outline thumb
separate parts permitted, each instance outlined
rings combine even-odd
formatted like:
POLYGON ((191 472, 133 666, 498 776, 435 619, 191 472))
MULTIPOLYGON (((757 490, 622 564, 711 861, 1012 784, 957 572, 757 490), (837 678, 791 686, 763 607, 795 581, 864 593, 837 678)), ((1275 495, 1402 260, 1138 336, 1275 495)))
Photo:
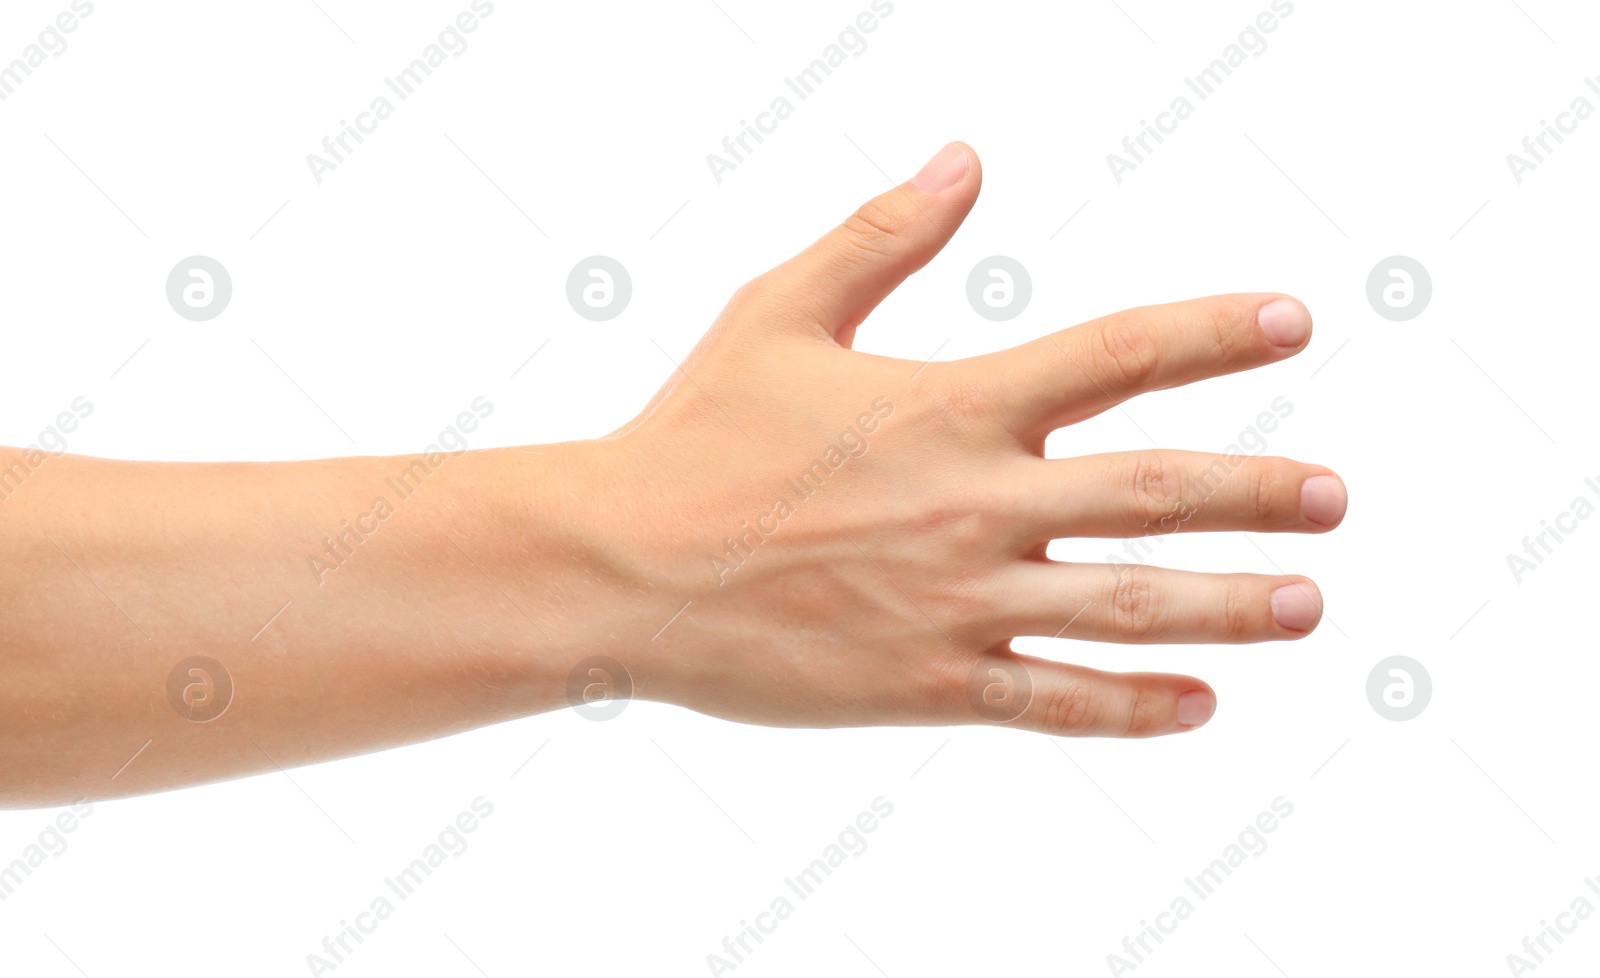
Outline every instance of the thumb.
POLYGON ((821 325, 844 346, 850 345, 855 329, 886 296, 941 251, 974 205, 981 185, 981 168, 975 152, 963 142, 952 142, 939 151, 913 179, 863 204, 851 217, 774 272, 785 291, 813 301, 821 325))

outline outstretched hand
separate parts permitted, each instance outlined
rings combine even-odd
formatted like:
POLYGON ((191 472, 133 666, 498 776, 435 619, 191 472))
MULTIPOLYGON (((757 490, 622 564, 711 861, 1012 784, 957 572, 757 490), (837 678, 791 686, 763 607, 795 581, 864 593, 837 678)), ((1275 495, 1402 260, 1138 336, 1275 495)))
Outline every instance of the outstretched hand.
POLYGON ((742 722, 802 726, 1003 723, 1059 735, 1149 736, 1191 729, 1212 716, 1216 697, 1201 679, 1157 673, 1112 674, 1013 652, 1017 635, 1120 642, 1247 642, 1301 638, 1318 624, 1323 599, 1305 577, 1191 573, 1132 564, 1061 563, 1045 556, 1051 539, 1220 530, 1324 532, 1343 518, 1346 490, 1326 468, 1280 459, 1152 450, 1047 461, 1045 437, 1138 394, 1278 361, 1306 347, 1312 323, 1299 301, 1269 293, 1224 296, 1115 314, 1006 351, 955 362, 915 363, 852 351, 856 330, 882 299, 938 252, 974 204, 982 176, 971 149, 952 143, 911 181, 871 201, 803 253, 744 286, 638 419, 606 438, 555 445, 276 463, 148 463, 61 456, 8 496, 0 516, 0 638, 9 708, 0 712, 0 805, 33 805, 158 790, 394 746, 611 695, 658 699, 742 722), (621 667, 632 684, 607 689, 608 667, 621 667))
POLYGON ((872 200, 804 252, 739 289, 707 335, 637 420, 608 440, 617 504, 647 529, 630 534, 629 574, 673 595, 686 610, 641 653, 641 694, 740 721, 805 726, 1003 722, 1058 735, 1149 736, 1192 729, 1211 717, 1216 699, 1206 682, 1177 674, 1105 672, 1016 654, 1008 643, 1016 636, 1051 636, 1125 643, 1237 643, 1301 638, 1321 619, 1322 599, 1313 582, 1301 576, 1187 572, 1135 565, 1061 563, 1044 555, 1049 540, 1068 537, 1131 537, 1171 531, 1323 532, 1340 523, 1346 508, 1345 486, 1327 468, 1280 458, 1224 456, 1161 449, 1047 461, 1045 437, 1137 395, 1284 360, 1306 348, 1311 316, 1298 300, 1274 294, 1227 295, 1117 313, 1005 351, 959 361, 921 364, 852 351, 856 330, 885 297, 938 253, 975 204, 982 178, 973 150, 956 142, 944 148, 913 180, 872 200))

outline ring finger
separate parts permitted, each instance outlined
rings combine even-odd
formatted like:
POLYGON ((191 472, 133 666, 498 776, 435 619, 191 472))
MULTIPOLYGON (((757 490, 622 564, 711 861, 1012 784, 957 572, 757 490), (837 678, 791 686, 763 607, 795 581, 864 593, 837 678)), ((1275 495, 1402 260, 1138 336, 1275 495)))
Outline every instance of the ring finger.
POLYGON ((1191 572, 1132 564, 1061 563, 1042 559, 1016 562, 1002 574, 995 592, 1002 596, 996 623, 1007 636, 1063 637, 1127 644, 1245 643, 1297 639, 1309 634, 1321 620, 1323 604, 1319 590, 1309 579, 1295 575, 1221 574, 1191 572))

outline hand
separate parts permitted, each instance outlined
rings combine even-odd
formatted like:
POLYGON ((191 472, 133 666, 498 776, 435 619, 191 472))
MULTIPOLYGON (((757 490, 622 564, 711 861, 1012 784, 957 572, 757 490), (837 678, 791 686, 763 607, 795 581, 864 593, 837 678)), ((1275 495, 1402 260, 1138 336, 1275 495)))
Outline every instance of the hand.
POLYGON ((1110 674, 1012 653, 1015 635, 1121 642, 1239 642, 1302 637, 1321 617, 1321 596, 1306 578, 1184 573, 1132 565, 1060 564, 1044 556, 1049 540, 1069 536, 1127 537, 1181 529, 1321 532, 1342 519, 1346 492, 1326 469, 1282 460, 1150 451, 1066 460, 1043 459, 1045 436, 1136 394, 1283 359, 1305 347, 1311 321, 1298 301, 1268 294, 1221 297, 1118 314, 1003 352, 959 362, 918 364, 851 351, 855 329, 893 288, 934 256, 973 205, 981 181, 976 157, 956 143, 907 184, 876 199, 802 254, 745 286, 636 422, 598 441, 471 451, 434 446, 420 455, 267 463, 145 463, 62 456, 8 495, 0 512, 0 634, 10 709, 0 714, 0 805, 39 805, 174 787, 394 746, 573 704, 597 658, 617 660, 633 679, 632 693, 746 722, 794 725, 1007 723, 1057 734, 1136 736, 1176 732, 1206 722, 1216 701, 1203 681, 1169 674, 1110 674), (241 705, 198 719, 181 693, 194 656, 240 692, 241 705), (395 482, 425 478, 425 490, 399 493, 395 482))
POLYGON ((1139 394, 1276 362, 1301 352, 1311 337, 1310 315, 1298 301, 1273 294, 1228 295, 1119 313, 990 356, 926 365, 851 351, 857 328, 887 294, 936 255, 977 200, 982 171, 970 147, 948 145, 912 181, 874 199, 806 251, 740 289, 703 340, 634 423, 602 442, 611 498, 593 503, 632 524, 620 574, 673 597, 655 605, 683 611, 630 658, 641 694, 735 720, 777 725, 951 724, 992 720, 1059 735, 1149 736, 1193 729, 1212 716, 1216 698, 1207 683, 1183 675, 1106 672, 1015 654, 1008 643, 1014 636, 1052 636, 1122 643, 1251 642, 1303 638, 1321 617, 1322 597, 1306 577, 1181 572, 1145 566, 1059 563, 1044 556, 1049 540, 1066 537, 1133 537, 1176 529, 1322 533, 1341 522, 1347 503, 1343 483, 1326 468, 1283 459, 1151 450, 1053 461, 1042 458, 1046 436, 1139 394))

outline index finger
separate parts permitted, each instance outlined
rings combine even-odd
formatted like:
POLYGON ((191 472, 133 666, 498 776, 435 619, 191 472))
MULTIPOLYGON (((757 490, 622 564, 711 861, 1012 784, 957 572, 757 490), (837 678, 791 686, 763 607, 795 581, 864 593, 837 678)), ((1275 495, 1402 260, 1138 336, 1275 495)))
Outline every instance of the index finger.
POLYGON ((989 356, 1004 390, 1011 391, 1009 417, 1028 434, 1042 433, 1086 419, 1141 393, 1178 386, 1279 361, 1299 353, 1308 343, 1313 329, 1309 311, 1297 299, 1274 293, 1224 295, 1128 310, 1067 329, 989 356))

